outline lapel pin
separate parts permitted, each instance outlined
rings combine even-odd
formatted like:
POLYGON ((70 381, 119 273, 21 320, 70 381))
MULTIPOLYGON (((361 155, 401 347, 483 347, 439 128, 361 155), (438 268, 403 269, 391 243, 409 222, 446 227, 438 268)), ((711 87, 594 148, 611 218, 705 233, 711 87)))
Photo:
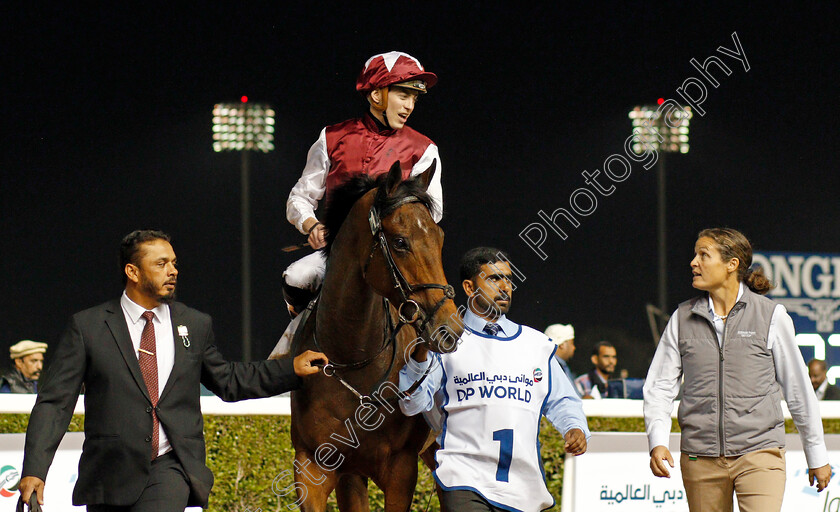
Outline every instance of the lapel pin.
POLYGON ((186 348, 190 347, 189 333, 187 327, 183 325, 177 325, 177 329, 179 337, 181 337, 184 347, 186 348))

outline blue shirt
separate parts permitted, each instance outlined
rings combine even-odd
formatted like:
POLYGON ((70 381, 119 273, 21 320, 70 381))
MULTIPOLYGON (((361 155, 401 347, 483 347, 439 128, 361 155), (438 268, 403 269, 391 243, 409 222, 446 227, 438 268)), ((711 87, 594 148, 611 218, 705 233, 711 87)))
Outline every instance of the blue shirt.
MULTIPOLYGON (((404 414, 411 416, 438 408, 442 402, 441 391, 444 386, 444 373, 439 359, 447 354, 430 353, 423 363, 410 360, 400 372, 399 386, 402 391, 406 390, 415 382, 420 379, 431 363, 435 362, 427 377, 410 397, 400 401, 400 407, 404 414)), ((543 410, 544 416, 564 435, 570 430, 576 428, 582 430, 588 440, 591 435, 588 429, 586 417, 583 413, 581 400, 568 378, 555 378, 550 379, 551 388, 543 410)), ((509 320, 504 315, 495 322, 502 328, 496 338, 508 338, 518 334, 521 329, 519 325, 509 320)), ((483 330, 487 322, 467 309, 463 319, 465 328, 486 335, 483 330)), ((553 376, 566 375, 553 355, 549 363, 549 370, 553 376)))
POLYGON ((555 358, 563 371, 566 375, 568 377, 569 381, 573 383, 575 379, 574 375, 569 368, 568 364, 565 360, 561 359, 555 354, 555 358))

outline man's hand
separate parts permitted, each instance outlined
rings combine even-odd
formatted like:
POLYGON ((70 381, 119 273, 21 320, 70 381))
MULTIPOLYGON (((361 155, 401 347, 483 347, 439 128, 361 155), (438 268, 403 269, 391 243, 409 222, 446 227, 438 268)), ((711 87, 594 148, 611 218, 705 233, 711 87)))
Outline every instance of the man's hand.
POLYGON ((674 462, 671 453, 665 446, 660 445, 655 447, 654 447, 651 453, 650 467, 653 474, 658 477, 670 478, 670 473, 666 464, 665 465, 665 460, 672 469, 674 466, 674 462))
POLYGON ((570 453, 576 456, 582 455, 586 451, 587 447, 586 437, 581 429, 574 428, 570 430, 564 435, 565 443, 564 448, 566 453, 570 453))
POLYGON ((309 233, 308 240, 310 247, 314 250, 320 249, 326 246, 326 237, 327 231, 323 225, 318 222, 312 229, 309 233))
POLYGON ((315 250, 325 247, 326 243, 326 236, 327 232, 324 226, 314 217, 309 217, 302 224, 303 231, 308 234, 307 240, 311 248, 315 250))
POLYGON ((28 476, 20 479, 19 490, 24 502, 28 504, 32 493, 36 491, 37 500, 40 505, 44 505, 43 498, 45 482, 38 477, 28 476))
POLYGON ((308 350, 294 358, 293 363, 295 374, 302 377, 320 372, 322 367, 328 363, 328 358, 322 353, 308 350))
POLYGON ((817 491, 820 492, 826 488, 830 481, 831 477, 831 467, 829 463, 819 468, 809 468, 808 475, 810 485, 813 486, 816 480, 817 491))

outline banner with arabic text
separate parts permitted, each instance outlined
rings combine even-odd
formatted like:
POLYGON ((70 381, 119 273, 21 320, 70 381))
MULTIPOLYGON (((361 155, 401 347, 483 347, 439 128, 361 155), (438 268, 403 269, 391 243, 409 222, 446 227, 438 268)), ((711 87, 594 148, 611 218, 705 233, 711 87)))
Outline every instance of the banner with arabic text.
MULTIPOLYGON (((585 455, 575 457, 567 455, 564 472, 562 512, 689 512, 679 467, 679 434, 671 434, 669 449, 674 457, 676 466, 672 469, 670 478, 656 478, 650 471, 647 441, 645 433, 602 433, 594 432, 585 455)), ((786 461, 787 477, 782 512, 840 512, 840 479, 835 475, 827 488, 821 494, 808 485, 807 466, 798 434, 787 434, 786 439, 786 461)), ((825 436, 832 464, 840 463, 840 434, 825 436)), ((735 511, 739 511, 736 500, 735 511)))

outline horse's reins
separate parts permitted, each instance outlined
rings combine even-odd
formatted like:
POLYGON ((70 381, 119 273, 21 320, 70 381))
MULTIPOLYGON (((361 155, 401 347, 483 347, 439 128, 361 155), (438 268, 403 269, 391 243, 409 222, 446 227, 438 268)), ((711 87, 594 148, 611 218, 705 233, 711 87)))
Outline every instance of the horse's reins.
MULTIPOLYGON (((388 378, 393 368, 396 358, 397 350, 396 337, 404 325, 415 324, 418 320, 422 320, 416 331, 421 334, 426 330, 430 321, 446 301, 455 298, 455 292, 453 286, 433 283, 411 285, 406 279, 395 262, 389 248, 382 225, 380 213, 376 206, 372 206, 368 218, 374 241, 363 271, 364 277, 376 251, 377 245, 381 248, 383 256, 395 286, 399 290, 402 301, 397 309, 398 317, 397 325, 393 329, 388 298, 383 298, 386 319, 385 338, 382 345, 376 354, 364 360, 350 363, 331 362, 324 366, 323 371, 326 376, 335 378, 350 391, 363 403, 371 396, 363 395, 339 375, 335 370, 363 368, 378 358, 390 344, 394 346, 391 361, 387 370, 374 387, 374 390, 379 388, 388 378), (441 289, 444 293, 443 298, 438 301, 428 313, 415 301, 408 297, 424 289, 441 289), (414 306, 414 313, 407 319, 403 312, 403 307, 409 303, 414 306)), ((426 378, 432 367, 431 363, 422 376, 403 392, 403 397, 412 394, 426 378)), ((412 202, 420 202, 416 196, 407 196, 398 202, 393 209, 412 202)), ((313 340, 316 350, 323 352, 320 348, 313 330, 313 340)))

